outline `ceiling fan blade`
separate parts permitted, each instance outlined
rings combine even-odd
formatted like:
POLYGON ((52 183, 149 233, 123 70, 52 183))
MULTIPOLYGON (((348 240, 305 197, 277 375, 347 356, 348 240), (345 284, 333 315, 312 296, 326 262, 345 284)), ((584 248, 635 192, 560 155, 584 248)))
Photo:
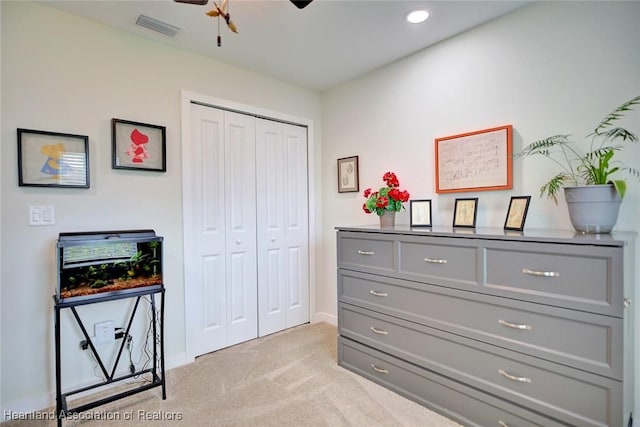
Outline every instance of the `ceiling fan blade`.
POLYGON ((182 3, 198 5, 206 5, 208 2, 208 0, 174 0, 175 2, 182 3))
POLYGON ((314 0, 290 0, 298 9, 302 9, 304 8, 312 2, 314 0))

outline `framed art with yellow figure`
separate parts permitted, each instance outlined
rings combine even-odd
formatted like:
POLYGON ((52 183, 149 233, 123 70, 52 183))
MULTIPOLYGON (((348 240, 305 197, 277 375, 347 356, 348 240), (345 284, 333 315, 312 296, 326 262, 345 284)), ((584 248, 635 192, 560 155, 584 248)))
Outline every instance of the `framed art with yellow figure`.
POLYGON ((28 129, 17 128, 18 156, 18 186, 53 187, 89 188, 89 153, 88 136, 28 129))
POLYGON ((530 201, 531 196, 515 196, 511 198, 505 221, 504 230, 510 230, 521 231, 523 230, 530 201))

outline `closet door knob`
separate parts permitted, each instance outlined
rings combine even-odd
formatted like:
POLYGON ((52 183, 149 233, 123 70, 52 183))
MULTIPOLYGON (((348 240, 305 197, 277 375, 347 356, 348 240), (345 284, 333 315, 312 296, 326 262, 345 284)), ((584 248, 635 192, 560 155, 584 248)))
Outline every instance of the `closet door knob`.
POLYGON ((236 240, 236 244, 241 244, 242 243, 241 240, 236 240))
POLYGON ((271 240, 273 242, 277 241, 276 240, 276 237, 271 237, 270 241, 271 240))

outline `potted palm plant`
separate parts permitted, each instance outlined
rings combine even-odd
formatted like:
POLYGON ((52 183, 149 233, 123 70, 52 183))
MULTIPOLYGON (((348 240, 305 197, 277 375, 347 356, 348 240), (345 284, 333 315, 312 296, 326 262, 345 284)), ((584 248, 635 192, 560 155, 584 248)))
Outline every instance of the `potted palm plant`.
POLYGON ((640 103, 640 96, 636 96, 618 107, 605 117, 584 140, 574 141, 567 135, 556 135, 533 142, 524 148, 516 157, 527 157, 535 155, 545 156, 560 166, 561 170, 540 188, 540 196, 548 196, 557 204, 558 193, 563 189, 568 207, 571 223, 578 232, 587 233, 609 233, 616 223, 620 204, 627 190, 627 182, 619 177, 619 173, 626 173, 639 180, 640 172, 637 168, 626 165, 615 157, 629 143, 638 142, 637 136, 629 130, 616 126, 616 122, 640 103))

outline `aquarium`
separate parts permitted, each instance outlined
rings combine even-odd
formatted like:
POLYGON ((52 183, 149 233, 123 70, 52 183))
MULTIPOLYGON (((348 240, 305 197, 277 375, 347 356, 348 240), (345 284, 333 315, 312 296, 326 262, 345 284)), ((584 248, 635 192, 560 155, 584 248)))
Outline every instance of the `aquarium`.
POLYGON ((163 238, 156 235, 153 230, 126 230, 124 231, 107 231, 60 233, 57 244, 58 280, 56 296, 59 301, 69 301, 114 295, 163 286, 162 267, 162 248, 163 238))

